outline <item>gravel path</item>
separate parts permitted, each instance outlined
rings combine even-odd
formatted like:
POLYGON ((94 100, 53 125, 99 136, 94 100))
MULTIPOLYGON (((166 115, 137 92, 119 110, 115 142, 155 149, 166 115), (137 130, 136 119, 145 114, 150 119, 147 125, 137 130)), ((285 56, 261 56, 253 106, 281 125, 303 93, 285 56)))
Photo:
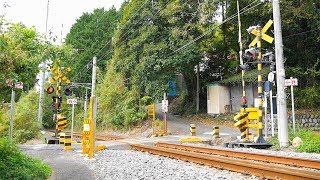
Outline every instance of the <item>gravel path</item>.
POLYGON ((106 150, 96 154, 96 160, 91 161, 83 160, 84 163, 88 164, 89 168, 95 172, 96 179, 103 179, 108 180, 119 179, 123 180, 128 179, 136 180, 140 179, 151 180, 180 180, 195 179, 202 180, 209 179, 213 180, 218 179, 235 179, 239 180, 252 179, 259 179, 256 177, 243 175, 239 173, 216 169, 205 166, 159 156, 137 151, 127 150, 106 150))
MULTIPOLYGON (((238 179, 242 180, 249 179, 260 179, 257 177, 228 171, 197 164, 155 155, 144 152, 130 150, 125 143, 115 143, 112 150, 111 148, 96 153, 93 159, 88 159, 80 154, 80 145, 72 147, 77 150, 68 151, 64 151, 61 145, 48 145, 44 144, 38 145, 21 145, 19 146, 23 151, 32 156, 40 158, 51 165, 53 169, 53 173, 50 179, 55 180, 62 180, 66 179, 75 180, 91 180, 95 179, 118 180, 125 180, 129 179, 138 180, 143 180, 182 179, 197 179, 201 180, 206 179, 238 179)), ((310 153, 299 153, 287 151, 260 150, 248 148, 233 148, 236 150, 257 152, 265 154, 272 154, 314 159, 320 159, 320 154, 310 153)), ((198 143, 185 143, 187 144, 199 146, 211 146, 198 143)))

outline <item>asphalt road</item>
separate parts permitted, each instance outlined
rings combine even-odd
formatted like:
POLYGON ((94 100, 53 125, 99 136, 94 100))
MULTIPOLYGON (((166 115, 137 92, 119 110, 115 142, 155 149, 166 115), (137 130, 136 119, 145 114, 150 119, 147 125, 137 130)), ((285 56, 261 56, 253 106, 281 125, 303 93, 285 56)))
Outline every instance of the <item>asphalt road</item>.
MULTIPOLYGON (((179 116, 168 114, 167 115, 168 132, 172 134, 183 135, 188 135, 190 132, 189 128, 191 124, 195 124, 196 128, 196 135, 202 137, 211 138, 213 133, 213 127, 215 126, 210 126, 203 124, 200 122, 190 120, 190 119, 179 116)), ((220 132, 220 137, 224 137, 231 138, 231 137, 235 138, 240 135, 240 131, 236 129, 231 128, 222 126, 219 126, 220 132)), ((156 115, 158 119, 163 119, 163 114, 161 111, 161 104, 156 104, 157 113, 156 115)))
POLYGON ((72 150, 70 151, 64 151, 62 145, 46 144, 40 144, 38 145, 19 145, 20 149, 24 151, 25 153, 30 155, 41 159, 45 162, 51 165, 53 171, 50 180, 67 180, 65 179, 74 180, 91 180, 96 178, 93 173, 85 164, 81 163, 83 158, 80 152, 76 152, 72 150))

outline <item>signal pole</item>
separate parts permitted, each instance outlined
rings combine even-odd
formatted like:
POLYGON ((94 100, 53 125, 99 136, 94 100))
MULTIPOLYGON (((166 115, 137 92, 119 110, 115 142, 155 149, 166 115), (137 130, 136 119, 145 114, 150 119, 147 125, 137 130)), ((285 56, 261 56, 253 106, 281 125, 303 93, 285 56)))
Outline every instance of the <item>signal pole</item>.
POLYGON ((13 117, 14 111, 15 95, 14 86, 13 84, 11 98, 10 113, 10 121, 9 136, 9 140, 12 141, 13 127, 13 117))
POLYGON ((45 80, 46 64, 47 63, 43 62, 38 66, 40 66, 41 76, 40 80, 39 95, 39 99, 38 116, 38 122, 41 126, 42 124, 42 115, 43 109, 44 93, 44 86, 45 80))
POLYGON ((274 27, 275 41, 275 52, 276 62, 277 92, 278 122, 278 138, 280 146, 281 147, 286 147, 289 145, 288 136, 288 125, 286 100, 285 91, 285 72, 283 58, 283 44, 282 39, 281 20, 280 9, 279 0, 273 0, 272 4, 273 10, 274 27))

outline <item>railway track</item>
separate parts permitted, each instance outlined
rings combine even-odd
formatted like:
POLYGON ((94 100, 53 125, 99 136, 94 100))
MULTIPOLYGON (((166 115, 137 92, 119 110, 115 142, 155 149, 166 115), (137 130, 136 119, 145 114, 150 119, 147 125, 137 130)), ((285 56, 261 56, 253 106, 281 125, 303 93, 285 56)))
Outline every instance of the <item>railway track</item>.
MULTIPOLYGON (((125 138, 123 138, 118 136, 104 135, 96 135, 96 138, 95 139, 99 141, 103 141, 116 140, 120 140, 125 138)), ((75 137, 82 138, 82 133, 76 132, 74 132, 73 135, 75 137)), ((72 133, 69 131, 65 131, 67 132, 63 132, 70 135, 72 133)), ((52 130, 50 130, 48 131, 53 133, 56 131, 52 130)))
POLYGON ((294 166, 311 168, 320 170, 320 160, 307 159, 291 157, 286 156, 282 156, 263 154, 248 152, 237 151, 231 150, 212 148, 208 148, 191 146, 176 144, 166 143, 162 142, 158 142, 154 144, 158 147, 170 148, 175 149, 190 151, 209 154, 219 155, 223 156, 239 158, 244 159, 262 161, 272 163, 282 164, 287 165, 294 166))
MULTIPOLYGON (((103 141, 116 140, 120 140, 124 138, 116 136, 104 135, 96 135, 95 139, 99 141, 103 141)), ((82 136, 82 134, 80 133, 74 133, 73 135, 74 137, 78 137, 81 138, 82 136)))
POLYGON ((148 152, 154 154, 165 156, 191 162, 193 162, 227 170, 258 176, 262 178, 277 179, 320 179, 320 172, 317 172, 309 170, 285 166, 286 165, 280 166, 272 163, 260 162, 253 162, 252 160, 244 159, 240 159, 232 157, 223 157, 219 155, 206 154, 194 151, 188 150, 183 149, 182 147, 178 148, 160 147, 160 143, 157 143, 157 146, 150 146, 138 144, 131 144, 132 148, 136 150, 148 152))

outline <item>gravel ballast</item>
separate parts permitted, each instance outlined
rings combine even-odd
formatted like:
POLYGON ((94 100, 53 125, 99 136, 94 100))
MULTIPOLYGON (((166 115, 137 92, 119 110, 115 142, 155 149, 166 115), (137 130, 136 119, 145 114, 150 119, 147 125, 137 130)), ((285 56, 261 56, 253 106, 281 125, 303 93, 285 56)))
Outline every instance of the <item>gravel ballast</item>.
POLYGON ((156 155, 152 155, 148 153, 130 150, 106 150, 97 153, 94 160, 83 159, 83 163, 87 164, 92 171, 94 172, 96 179, 145 179, 160 180, 166 179, 170 180, 175 179, 197 179, 201 180, 206 179, 258 179, 257 177, 229 171, 213 168, 207 167, 209 166, 199 165, 194 163, 186 162, 156 155))

